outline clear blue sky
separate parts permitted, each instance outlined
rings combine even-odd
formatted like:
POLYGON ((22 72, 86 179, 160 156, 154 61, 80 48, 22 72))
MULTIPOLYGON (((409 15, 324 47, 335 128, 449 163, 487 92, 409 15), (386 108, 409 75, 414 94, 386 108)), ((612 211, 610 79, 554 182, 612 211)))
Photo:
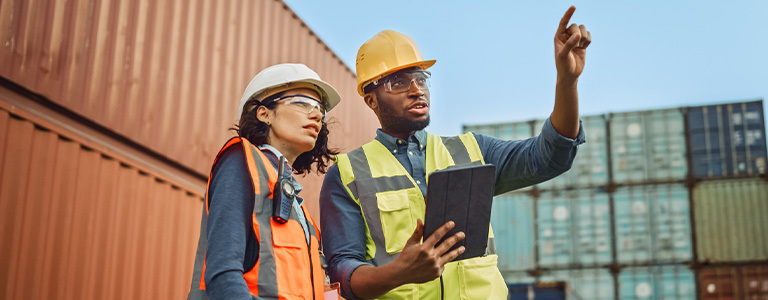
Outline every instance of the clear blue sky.
POLYGON ((580 114, 584 115, 763 99, 768 96, 768 0, 705 1, 422 1, 284 0, 315 33, 353 70, 356 53, 361 44, 381 30, 393 29, 411 36, 420 47, 425 59, 437 59, 432 69, 431 112, 432 122, 427 130, 443 135, 460 133, 462 124, 472 124, 519 121, 546 118, 552 110, 556 72, 553 55, 553 39, 559 20, 571 4, 577 8, 571 22, 586 25, 594 40, 587 50, 586 66, 579 83, 580 114))

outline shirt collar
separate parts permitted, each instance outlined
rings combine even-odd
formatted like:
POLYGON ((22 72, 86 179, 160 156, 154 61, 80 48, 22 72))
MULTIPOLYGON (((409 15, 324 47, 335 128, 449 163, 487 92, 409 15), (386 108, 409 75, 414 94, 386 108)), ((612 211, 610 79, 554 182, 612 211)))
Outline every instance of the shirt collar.
POLYGON ((408 137, 408 140, 403 140, 384 133, 381 128, 377 129, 377 134, 376 139, 381 143, 390 151, 397 149, 398 141, 402 141, 403 146, 408 143, 416 143, 419 148, 425 148, 421 146, 426 146, 427 133, 424 129, 417 131, 412 135, 408 137))

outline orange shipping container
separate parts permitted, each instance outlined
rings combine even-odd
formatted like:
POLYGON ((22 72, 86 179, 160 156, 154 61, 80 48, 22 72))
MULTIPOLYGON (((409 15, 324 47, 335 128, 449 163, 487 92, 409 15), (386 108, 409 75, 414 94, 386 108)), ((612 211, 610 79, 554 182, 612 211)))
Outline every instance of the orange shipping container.
MULTIPOLYGON (((7 0, 0 3, 0 218, 0 299, 180 299, 188 291, 206 180, 215 154, 230 136, 240 95, 251 78, 262 68, 281 62, 299 62, 307 64, 340 91, 343 101, 329 115, 330 145, 346 152, 372 139, 379 123, 357 94, 354 73, 280 0, 187 1, 7 0)), ((317 197, 323 177, 313 174, 299 179, 312 216, 318 217, 317 197)))
MULTIPOLYGON (((232 133, 228 129, 234 123, 239 99, 246 85, 257 72, 270 65, 285 62, 301 62, 318 72, 320 76, 339 90, 344 101, 328 115, 337 121, 331 123, 331 145, 348 151, 373 138, 379 123, 357 94, 355 75, 303 21, 284 3, 278 0, 189 1, 183 0, 154 1, 52 0, 31 1, 7 0, 0 3, 0 75, 68 109, 205 176, 216 153, 232 133)), ((309 191, 314 192, 314 185, 310 184, 309 191)))
POLYGON ((0 240, 0 288, 0 299, 179 299, 185 296, 192 267, 202 207, 202 195, 131 160, 106 150, 99 144, 87 142, 84 138, 0 100, 0 240))

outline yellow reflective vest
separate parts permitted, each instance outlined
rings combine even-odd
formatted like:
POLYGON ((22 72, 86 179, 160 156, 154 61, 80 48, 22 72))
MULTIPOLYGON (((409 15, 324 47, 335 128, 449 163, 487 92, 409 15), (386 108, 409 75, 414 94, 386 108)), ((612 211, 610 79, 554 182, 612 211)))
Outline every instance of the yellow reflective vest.
MULTIPOLYGON (((336 161, 342 182, 349 194, 360 207, 366 226, 366 255, 375 265, 379 266, 392 262, 402 250, 406 242, 416 228, 416 219, 424 220, 426 206, 424 198, 416 182, 394 156, 378 141, 374 140, 346 154, 338 155, 336 161)), ((442 299, 507 299, 507 287, 497 266, 497 257, 491 228, 485 256, 453 262, 446 264, 441 278, 422 284, 407 284, 394 289, 378 299, 440 299, 443 293, 442 299)), ((472 164, 485 164, 477 142, 471 132, 451 137, 441 137, 428 133, 425 159, 427 176, 433 172, 457 165, 472 164)))

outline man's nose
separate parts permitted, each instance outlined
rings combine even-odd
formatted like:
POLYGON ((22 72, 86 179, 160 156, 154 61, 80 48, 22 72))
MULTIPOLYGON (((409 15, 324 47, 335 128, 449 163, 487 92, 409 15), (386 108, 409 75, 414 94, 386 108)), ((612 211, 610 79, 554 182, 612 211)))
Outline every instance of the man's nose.
POLYGON ((416 96, 424 95, 424 90, 421 88, 420 88, 415 79, 411 79, 408 92, 410 97, 410 95, 418 95, 416 96))

